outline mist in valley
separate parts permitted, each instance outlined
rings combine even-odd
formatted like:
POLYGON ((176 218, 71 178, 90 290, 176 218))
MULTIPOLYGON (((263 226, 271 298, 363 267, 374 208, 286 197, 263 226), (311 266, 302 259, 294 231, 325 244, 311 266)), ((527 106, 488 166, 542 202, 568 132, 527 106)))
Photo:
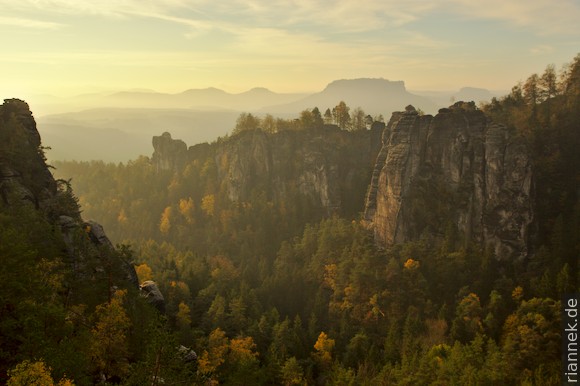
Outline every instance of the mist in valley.
POLYGON ((343 0, 339 2, 191 1, 3 0, 0 23, 0 227, 0 384, 19 385, 273 385, 296 386, 349 385, 557 385, 578 383, 576 324, 580 286, 580 193, 580 57, 579 2, 536 0, 406 2, 343 0))

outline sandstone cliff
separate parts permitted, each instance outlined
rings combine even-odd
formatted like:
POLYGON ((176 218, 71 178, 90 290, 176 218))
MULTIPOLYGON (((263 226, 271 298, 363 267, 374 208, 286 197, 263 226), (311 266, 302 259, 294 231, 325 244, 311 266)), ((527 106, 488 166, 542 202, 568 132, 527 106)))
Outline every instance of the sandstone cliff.
POLYGON ((38 221, 45 222, 53 228, 55 235, 46 235, 46 247, 51 249, 53 241, 58 238, 61 250, 76 281, 109 281, 111 285, 138 288, 137 278, 133 266, 117 253, 100 225, 93 221, 86 222, 82 220, 77 202, 68 182, 54 179, 45 162, 44 151, 34 118, 26 102, 16 99, 8 99, 0 107, 0 190, 1 196, 0 211, 12 217, 11 221, 19 222, 18 214, 31 216, 38 221))
POLYGON ((166 132, 159 136, 153 137, 153 142, 154 152, 152 156, 152 162, 156 165, 157 171, 164 170, 173 170, 183 165, 186 160, 187 150, 187 145, 181 140, 176 140, 172 139, 171 134, 166 132))
POLYGON ((372 165, 380 146, 380 125, 369 131, 351 132, 343 131, 334 126, 328 126, 324 128, 299 131, 287 131, 274 134, 265 133, 260 130, 242 132, 228 139, 214 143, 191 146, 184 155, 182 141, 172 139, 168 133, 152 138, 155 151, 152 162, 156 170, 161 171, 168 170, 179 171, 192 162, 208 163, 212 165, 220 191, 232 202, 241 202, 248 201, 252 195, 260 194, 266 199, 280 202, 299 195, 307 199, 326 214, 339 213, 355 213, 361 211, 372 165))
POLYGON ((532 168, 526 145, 522 139, 513 136, 506 127, 491 122, 471 103, 458 102, 448 109, 441 109, 435 117, 428 115, 420 116, 411 105, 402 113, 394 113, 383 134, 383 145, 377 157, 365 206, 365 219, 374 232, 376 241, 383 246, 417 239, 426 235, 441 239, 454 233, 465 244, 473 241, 492 249, 498 259, 521 257, 528 255, 528 242, 534 217, 532 168))
POLYGON ((337 214, 354 216, 364 208, 364 220, 374 232, 376 242, 382 246, 416 240, 424 236, 436 239, 453 239, 453 243, 466 245, 473 242, 489 248, 499 258, 520 258, 529 255, 528 246, 534 220, 532 167, 525 142, 511 133, 506 127, 493 123, 472 103, 459 102, 435 116, 421 115, 410 105, 405 112, 395 112, 386 127, 375 123, 370 131, 352 132, 342 131, 335 127, 268 134, 259 130, 243 132, 215 143, 192 146, 186 151, 183 141, 172 139, 168 133, 153 139, 155 151, 152 161, 157 170, 183 174, 184 169, 196 162, 213 171, 217 191, 231 202, 246 202, 259 195, 269 201, 296 203, 297 196, 308 198, 312 210, 321 210, 324 215, 337 214))

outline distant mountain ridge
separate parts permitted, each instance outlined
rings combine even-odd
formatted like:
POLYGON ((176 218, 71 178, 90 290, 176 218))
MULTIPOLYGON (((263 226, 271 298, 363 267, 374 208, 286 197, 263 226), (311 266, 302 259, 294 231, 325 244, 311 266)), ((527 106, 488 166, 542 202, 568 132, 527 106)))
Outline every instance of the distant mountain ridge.
POLYGON ((64 104, 76 105, 83 109, 99 107, 132 108, 192 109, 253 111, 259 109, 268 104, 286 104, 304 97, 308 94, 292 93, 277 93, 265 88, 257 87, 241 93, 230 93, 214 87, 199 89, 189 89, 175 94, 158 92, 150 90, 136 90, 122 91, 105 94, 86 94, 78 97, 63 99, 44 96, 45 104, 50 106, 50 110, 64 112, 64 107, 57 107, 64 104))
POLYGON ((288 115, 297 115, 306 108, 318 107, 320 110, 335 106, 343 99, 351 108, 360 107, 372 114, 377 113, 387 116, 400 109, 402 105, 411 104, 427 113, 435 114, 438 108, 443 108, 456 101, 488 101, 494 96, 504 95, 506 93, 474 87, 465 87, 455 91, 408 91, 403 80, 392 81, 382 78, 357 78, 336 80, 328 84, 322 91, 314 93, 279 93, 263 87, 256 87, 240 93, 231 93, 215 87, 188 89, 178 93, 164 93, 148 89, 135 89, 104 93, 89 93, 71 97, 63 98, 45 94, 29 98, 39 116, 98 108, 140 108, 193 109, 210 111, 227 110, 288 115))
POLYGON ((360 107, 366 112, 373 115, 382 114, 389 117, 392 112, 396 111, 409 104, 413 105, 427 113, 435 113, 439 107, 427 98, 407 92, 403 81, 392 81, 381 78, 360 78, 358 79, 345 79, 333 81, 322 91, 308 96, 298 101, 283 105, 263 107, 262 111, 273 113, 283 113, 291 111, 301 111, 307 108, 317 107, 322 111, 335 106, 342 100, 351 108, 360 107))
POLYGON ((37 119, 46 144, 56 150, 48 158, 56 160, 72 159, 81 160, 102 159, 106 161, 128 161, 149 151, 149 138, 157 132, 170 131, 190 143, 210 142, 229 133, 235 126, 237 118, 241 112, 250 112, 259 116, 267 114, 286 119, 298 118, 301 111, 317 107, 323 113, 343 101, 352 109, 359 107, 367 114, 386 117, 408 105, 412 105, 428 114, 435 114, 440 107, 448 106, 450 99, 456 100, 460 97, 484 98, 491 95, 487 89, 464 88, 454 93, 437 94, 434 98, 423 96, 407 91, 404 81, 393 81, 381 78, 338 79, 330 83, 320 92, 312 94, 291 94, 277 93, 261 86, 236 94, 216 88, 190 89, 173 94, 140 89, 104 94, 87 94, 74 98, 64 99, 44 97, 44 105, 33 102, 36 111, 61 111, 61 114, 40 114, 37 119))
POLYGON ((152 136, 163 130, 170 131, 192 143, 210 142, 228 133, 234 125, 239 112, 233 110, 223 111, 212 110, 133 108, 98 108, 74 112, 42 116, 37 119, 38 126, 42 133, 44 142, 53 149, 47 155, 52 160, 102 160, 110 162, 125 162, 148 153, 152 136))
POLYGON ((317 107, 321 110, 334 107, 341 101, 345 101, 350 108, 359 107, 371 114, 383 114, 388 115, 405 105, 411 104, 428 113, 435 113, 439 107, 429 99, 408 92, 403 81, 392 81, 381 78, 339 79, 330 83, 320 92, 309 95, 305 94, 290 94, 276 93, 266 88, 257 87, 241 93, 233 94, 217 88, 189 89, 177 94, 169 94, 150 92, 120 92, 104 97, 103 102, 119 107, 183 108, 226 109, 264 113, 279 114, 284 116, 297 115, 304 109, 317 107))

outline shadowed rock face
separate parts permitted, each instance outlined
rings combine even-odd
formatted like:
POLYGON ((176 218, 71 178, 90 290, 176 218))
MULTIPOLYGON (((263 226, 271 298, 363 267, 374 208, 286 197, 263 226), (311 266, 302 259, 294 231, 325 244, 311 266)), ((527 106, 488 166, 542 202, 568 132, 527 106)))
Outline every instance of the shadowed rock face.
POLYGON ((152 142, 154 148, 154 152, 152 156, 152 162, 158 171, 165 170, 174 170, 182 166, 185 162, 187 158, 187 145, 181 140, 172 139, 171 134, 166 132, 159 136, 154 136, 152 142))
POLYGON ((188 148, 181 140, 173 140, 168 133, 154 139, 153 164, 160 170, 178 171, 194 159, 204 164, 209 159, 217 180, 231 201, 244 201, 257 192, 272 200, 283 201, 295 193, 310 198, 312 202, 328 214, 337 213, 351 215, 361 209, 345 209, 345 202, 362 201, 370 169, 372 174, 365 205, 365 219, 374 231, 376 242, 383 246, 417 239, 423 236, 442 239, 451 235, 461 243, 475 242, 490 248, 498 258, 525 257, 528 253, 528 240, 534 217, 532 171, 526 144, 509 133, 507 128, 490 122, 472 103, 459 102, 449 108, 440 110, 436 116, 418 114, 412 105, 402 112, 396 112, 382 132, 382 147, 379 124, 375 123, 370 131, 350 133, 332 127, 296 132, 289 131, 270 135, 258 130, 243 132, 225 141, 188 148), (377 159, 373 170, 372 159, 377 159))
POLYGON ((146 298, 148 302, 156 308, 160 313, 165 314, 165 300, 163 295, 159 289, 156 283, 153 281, 148 280, 143 282, 139 287, 142 296, 146 298))
POLYGON ((506 127, 489 122, 483 112, 476 109, 474 105, 459 102, 448 109, 443 109, 435 116, 420 116, 410 105, 404 113, 395 113, 383 134, 383 146, 377 158, 365 206, 365 219, 374 232, 376 241, 383 246, 413 240, 425 235, 443 238, 450 229, 455 231, 464 242, 474 241, 492 249, 498 258, 522 258, 528 254, 528 241, 531 225, 534 219, 532 170, 527 147, 523 140, 511 135, 506 127))
POLYGON ((362 203, 370 169, 379 146, 378 131, 374 130, 352 133, 330 126, 323 128, 295 132, 289 131, 269 135, 259 131, 243 133, 235 140, 231 140, 216 149, 216 162, 219 181, 224 181, 230 201, 244 201, 250 197, 253 189, 258 188, 276 200, 283 201, 292 194, 296 193, 308 197, 328 214, 349 212, 348 203, 360 192, 359 206, 362 203))
POLYGON ((137 288, 138 284, 137 277, 133 266, 116 253, 113 246, 100 225, 94 221, 83 222, 80 216, 80 210, 71 193, 61 189, 61 182, 54 179, 46 164, 36 123, 27 103, 18 99, 7 99, 0 107, 0 205, 11 206, 25 204, 34 207, 49 224, 60 227, 60 233, 75 278, 103 277, 95 274, 95 272, 106 272, 105 266, 110 266, 122 277, 118 282, 112 283, 116 286, 137 288), (104 261, 109 258, 113 261, 104 261))
POLYGON ((18 99, 6 99, 0 107, 0 190, 3 200, 7 203, 8 199, 6 198, 8 190, 17 191, 17 199, 26 199, 34 202, 37 208, 40 202, 54 196, 56 192, 56 183, 46 165, 39 135, 34 118, 27 103, 18 99))
POLYGON ((203 164, 210 160, 217 179, 232 202, 242 202, 248 200, 257 192, 270 200, 285 201, 296 195, 306 197, 326 214, 351 212, 355 209, 346 208, 355 196, 358 200, 358 212, 363 202, 368 176, 380 144, 380 125, 375 125, 371 130, 356 132, 348 132, 331 125, 327 127, 300 131, 286 131, 268 135, 260 130, 245 131, 224 141, 193 146, 184 153, 185 145, 183 141, 171 139, 170 135, 166 133, 153 139, 155 150, 152 161, 158 171, 168 170, 179 171, 188 162, 198 160, 203 164))

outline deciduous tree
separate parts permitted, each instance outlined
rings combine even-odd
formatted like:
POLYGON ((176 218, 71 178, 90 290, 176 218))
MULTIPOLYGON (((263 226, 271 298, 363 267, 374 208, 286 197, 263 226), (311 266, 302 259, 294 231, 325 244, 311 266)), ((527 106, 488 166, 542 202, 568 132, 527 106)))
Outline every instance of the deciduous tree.
POLYGON ((98 305, 95 311, 95 324, 91 331, 92 335, 91 348, 92 361, 96 371, 101 372, 108 378, 113 376, 124 377, 129 371, 128 355, 129 355, 127 336, 131 324, 123 305, 123 301, 126 295, 126 290, 117 290, 109 303, 98 305))
POLYGON ((17 365, 16 367, 8 371, 9 378, 6 385, 11 386, 74 386, 73 382, 65 378, 61 379, 56 385, 51 375, 51 368, 46 366, 43 360, 34 362, 26 360, 17 365))
POLYGON ((349 113, 350 109, 344 101, 340 101, 338 105, 333 109, 333 114, 335 123, 342 129, 346 129, 350 128, 351 122, 351 117, 349 113))
POLYGON ((245 112, 240 114, 240 115, 237 119, 235 128, 233 132, 235 134, 239 133, 243 131, 254 130, 258 128, 260 124, 259 118, 250 113, 245 113, 245 112))
POLYGON ((163 235, 167 235, 169 232, 171 228, 171 218, 172 210, 171 206, 167 206, 164 210, 161 216, 160 225, 159 224, 159 229, 163 235))

